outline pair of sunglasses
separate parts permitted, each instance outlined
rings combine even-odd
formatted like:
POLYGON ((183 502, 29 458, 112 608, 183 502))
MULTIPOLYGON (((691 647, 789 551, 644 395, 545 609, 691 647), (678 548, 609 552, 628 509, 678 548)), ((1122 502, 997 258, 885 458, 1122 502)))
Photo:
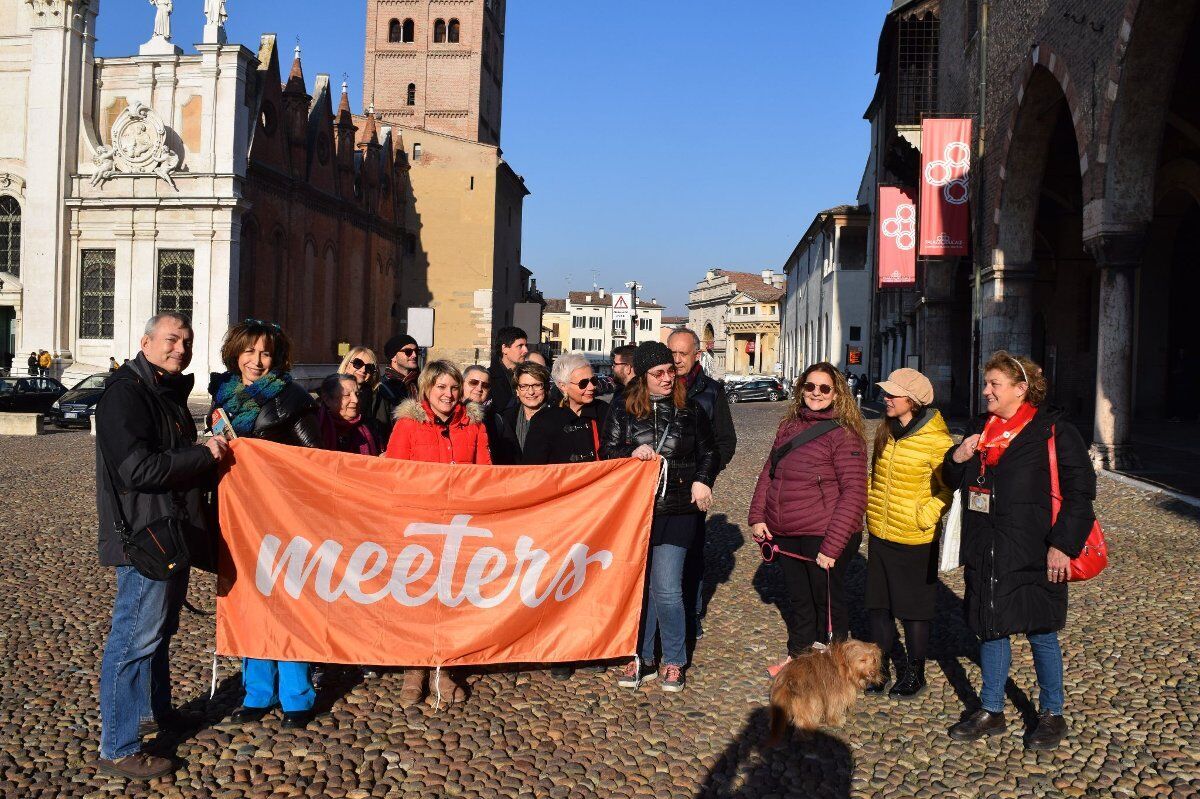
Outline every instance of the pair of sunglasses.
POLYGON ((401 349, 398 352, 405 355, 407 357, 411 357, 417 354, 418 350, 417 348, 409 346, 401 349))
POLYGON ((363 361, 361 358, 354 358, 348 364, 355 369, 364 369, 369 374, 374 374, 377 370, 377 365, 373 363, 363 361))
POLYGON ((281 332, 281 327, 276 323, 257 319, 247 318, 243 320, 242 324, 247 325, 253 325, 270 328, 277 332, 281 332))
POLYGON ((466 381, 468 386, 475 387, 481 387, 484 389, 490 389, 490 382, 477 379, 469 379, 466 381))
POLYGON ((819 385, 812 382, 806 382, 802 385, 804 390, 810 393, 819 393, 825 396, 833 392, 833 386, 826 384, 821 384, 819 385))
POLYGON ((586 378, 577 382, 575 385, 580 390, 584 390, 590 386, 598 387, 598 382, 594 377, 592 378, 586 378))

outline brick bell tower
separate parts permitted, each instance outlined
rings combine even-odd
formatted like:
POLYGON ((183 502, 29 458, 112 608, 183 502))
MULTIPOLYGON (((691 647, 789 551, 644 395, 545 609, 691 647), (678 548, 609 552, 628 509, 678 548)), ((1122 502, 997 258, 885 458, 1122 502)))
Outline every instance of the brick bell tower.
POLYGON ((500 142, 503 74, 505 10, 506 0, 367 0, 364 97, 382 121, 406 127, 420 128, 498 147, 500 142))

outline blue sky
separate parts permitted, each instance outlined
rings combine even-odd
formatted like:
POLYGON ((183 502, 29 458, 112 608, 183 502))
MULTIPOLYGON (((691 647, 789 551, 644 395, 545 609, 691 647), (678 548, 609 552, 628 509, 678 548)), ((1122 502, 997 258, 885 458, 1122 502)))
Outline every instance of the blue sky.
MULTIPOLYGON (((548 297, 590 287, 596 269, 599 285, 614 289, 635 278, 671 311, 683 313, 687 290, 713 266, 750 271, 780 267, 818 210, 854 199, 867 153, 868 129, 862 115, 874 89, 875 46, 888 0, 853 0, 814 7, 812 0, 766 0, 753 4, 756 16, 735 16, 744 4, 713 0, 610 0, 602 4, 569 0, 509 0, 502 144, 506 157, 534 192, 526 201, 523 259, 548 297)), ((353 104, 361 104, 365 0, 228 0, 230 40, 254 48, 262 32, 277 33, 281 47, 290 48, 300 36, 306 77, 348 74, 353 104)), ((126 55, 150 36, 154 11, 147 0, 103 0, 97 34, 99 55, 126 55)), ((175 0, 174 41, 188 51, 201 35, 203 0, 175 0)))

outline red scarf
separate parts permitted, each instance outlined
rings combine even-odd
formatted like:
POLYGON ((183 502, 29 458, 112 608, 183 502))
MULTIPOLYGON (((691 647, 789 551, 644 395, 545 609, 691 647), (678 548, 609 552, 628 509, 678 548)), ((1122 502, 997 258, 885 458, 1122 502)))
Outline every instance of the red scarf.
POLYGON ((989 416, 977 446, 981 454, 982 467, 994 467, 1015 438, 1034 417, 1037 411, 1036 407, 1025 401, 1010 419, 1006 420, 994 414, 989 416))
POLYGON ((323 405, 319 410, 319 421, 323 449, 375 456, 380 452, 378 444, 371 432, 368 425, 364 424, 361 414, 352 420, 344 420, 340 415, 331 413, 323 405), (343 445, 339 447, 339 441, 344 441, 343 445))

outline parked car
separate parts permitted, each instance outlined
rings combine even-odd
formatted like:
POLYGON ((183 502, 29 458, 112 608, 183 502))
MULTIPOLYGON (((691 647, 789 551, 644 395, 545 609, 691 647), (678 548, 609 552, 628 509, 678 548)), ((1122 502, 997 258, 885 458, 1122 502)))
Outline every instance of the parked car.
POLYGON ((788 395, 787 391, 780 381, 770 378, 733 383, 727 386, 727 395, 729 402, 734 403, 745 401, 764 400, 774 402, 785 399, 788 395))
POLYGON ((45 414, 50 410, 53 403, 66 392, 66 388, 55 379, 46 377, 9 377, 0 379, 0 412, 33 413, 45 414))
POLYGON ((90 421, 104 388, 105 380, 111 375, 110 371, 91 375, 79 382, 55 401, 47 414, 48 420, 61 428, 78 425, 86 427, 90 426, 90 421))

